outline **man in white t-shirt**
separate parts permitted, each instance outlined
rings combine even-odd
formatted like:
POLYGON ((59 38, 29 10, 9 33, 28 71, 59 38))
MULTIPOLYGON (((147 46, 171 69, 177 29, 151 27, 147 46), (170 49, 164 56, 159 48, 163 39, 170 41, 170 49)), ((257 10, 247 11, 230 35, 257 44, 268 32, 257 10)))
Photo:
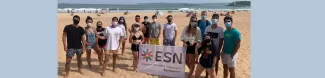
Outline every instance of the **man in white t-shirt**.
POLYGON ((163 38, 163 45, 168 46, 175 46, 175 42, 177 35, 177 28, 176 24, 172 22, 173 19, 172 15, 168 15, 166 19, 167 19, 168 23, 164 24, 163 35, 164 35, 163 38))
MULTIPOLYGON (((205 35, 209 35, 209 36, 212 41, 214 46, 217 46, 215 47, 214 47, 212 51, 216 51, 215 52, 217 56, 215 64, 214 62, 215 67, 215 71, 217 76, 218 70, 218 66, 220 58, 220 54, 221 48, 223 45, 224 33, 224 29, 220 26, 218 24, 219 15, 217 14, 213 14, 212 16, 211 23, 212 21, 212 25, 207 27, 206 27, 205 31, 205 35)), ((206 78, 207 78, 208 75, 209 77, 208 73, 206 73, 206 78)))
POLYGON ((104 34, 107 39, 107 44, 105 54, 105 58, 104 62, 102 75, 104 76, 106 75, 105 72, 107 65, 109 57, 108 59, 108 57, 110 53, 113 53, 113 70, 115 73, 116 62, 118 50, 120 49, 120 45, 124 37, 124 35, 123 30, 119 27, 118 26, 118 19, 117 17, 113 17, 112 20, 112 26, 108 26, 105 31, 104 34))

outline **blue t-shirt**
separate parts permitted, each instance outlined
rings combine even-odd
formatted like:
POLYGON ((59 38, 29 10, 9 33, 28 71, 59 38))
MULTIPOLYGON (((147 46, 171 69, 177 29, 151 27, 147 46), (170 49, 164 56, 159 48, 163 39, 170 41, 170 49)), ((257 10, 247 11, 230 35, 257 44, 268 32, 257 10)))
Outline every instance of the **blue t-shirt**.
POLYGON ((207 27, 212 24, 207 20, 204 21, 200 20, 198 22, 199 29, 200 27, 202 39, 204 39, 204 35, 206 27, 207 27))
POLYGON ((225 30, 224 33, 224 44, 223 49, 224 53, 228 54, 232 54, 234 51, 235 46, 236 48, 236 42, 240 40, 241 40, 241 36, 239 31, 237 29, 233 28, 232 30, 225 30))

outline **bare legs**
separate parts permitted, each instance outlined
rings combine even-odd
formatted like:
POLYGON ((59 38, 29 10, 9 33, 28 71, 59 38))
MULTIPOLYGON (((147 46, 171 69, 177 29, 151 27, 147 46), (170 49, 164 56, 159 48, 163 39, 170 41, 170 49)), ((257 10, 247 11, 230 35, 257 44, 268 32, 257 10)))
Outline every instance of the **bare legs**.
POLYGON ((72 58, 73 57, 69 58, 71 57, 66 57, 66 62, 65 67, 66 75, 63 77, 66 78, 70 75, 69 74, 70 69, 71 63, 70 65, 72 58))
POLYGON ((195 63, 195 58, 194 54, 188 54, 187 52, 186 57, 186 64, 190 70, 188 78, 189 77, 191 77, 194 71, 195 63))
POLYGON ((104 54, 105 54, 105 57, 103 65, 102 76, 106 76, 106 75, 105 71, 108 63, 109 57, 109 53, 112 52, 113 54, 113 70, 115 73, 116 64, 116 60, 118 56, 117 53, 119 51, 115 50, 108 50, 110 51, 106 50, 104 54))
POLYGON ((138 59, 138 51, 134 51, 132 52, 133 54, 133 65, 134 71, 137 71, 138 59))
POLYGON ((125 47, 126 41, 125 41, 123 42, 122 43, 122 54, 120 55, 124 55, 125 47))
MULTIPOLYGON (((195 78, 199 78, 199 77, 204 70, 205 69, 202 65, 198 64, 197 69, 196 67, 195 78)), ((212 78, 216 78, 216 74, 214 73, 216 73, 214 68, 207 68, 206 71, 210 74, 208 75, 212 78)))
MULTIPOLYGON (((98 47, 94 47, 93 49, 94 49, 98 56, 99 64, 102 65, 102 64, 103 59, 102 61, 103 56, 102 58, 103 55, 101 51, 100 51, 98 47)), ((91 49, 87 49, 89 50, 86 50, 87 56, 87 62, 90 69, 92 68, 91 63, 91 57, 90 59, 91 55, 91 49)))
MULTIPOLYGON (((218 68, 219 60, 216 61, 215 70, 215 74, 217 77, 218 72, 218 68)), ((209 77, 208 70, 206 70, 206 74, 205 78, 208 78, 209 77)))

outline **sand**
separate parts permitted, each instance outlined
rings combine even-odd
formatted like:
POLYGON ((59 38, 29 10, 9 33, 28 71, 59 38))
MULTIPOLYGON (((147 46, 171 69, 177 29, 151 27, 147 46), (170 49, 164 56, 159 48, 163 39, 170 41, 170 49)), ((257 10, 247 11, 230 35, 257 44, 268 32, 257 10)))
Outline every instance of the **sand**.
MULTIPOLYGON (((90 70, 86 61, 86 53, 84 53, 82 57, 83 65, 83 70, 84 74, 80 74, 76 72, 77 70, 77 66, 76 57, 73 58, 71 65, 71 69, 69 77, 70 78, 160 78, 160 76, 152 75, 138 72, 134 72, 132 66, 132 56, 129 43, 127 43, 125 53, 123 56, 118 56, 117 67, 117 72, 112 72, 112 60, 109 64, 108 70, 106 70, 107 76, 103 77, 99 73, 101 69, 98 62, 96 53, 93 51, 91 57, 93 69, 90 70)), ((233 15, 234 21, 234 27, 238 29, 241 32, 242 36, 241 46, 239 50, 239 54, 237 62, 236 73, 236 78, 250 78, 251 74, 250 73, 251 66, 250 68, 250 12, 238 12, 233 15)), ((133 22, 134 24, 134 19, 135 15, 140 15, 142 20, 145 15, 151 18, 154 12, 148 12, 144 13, 132 13, 128 15, 123 15, 123 13, 107 13, 97 17, 97 14, 89 13, 74 13, 81 17, 80 26, 86 26, 85 19, 88 15, 94 18, 94 24, 98 21, 102 21, 104 27, 110 25, 111 19, 115 16, 119 17, 120 16, 124 16, 126 20, 128 27, 128 29, 133 22)), ((72 23, 72 16, 67 13, 58 13, 58 78, 62 78, 65 74, 65 52, 63 48, 62 39, 62 32, 65 25, 72 23)), ((181 46, 180 35, 186 25, 188 25, 189 17, 186 17, 186 13, 175 12, 170 15, 173 15, 174 21, 177 25, 178 30, 176 44, 177 46, 181 46)), ((162 24, 167 22, 165 18, 170 13, 163 13, 166 15, 158 16, 157 21, 162 24)), ((223 78, 223 70, 221 61, 219 61, 219 70, 217 74, 218 78, 223 78)), ((223 20, 219 20, 219 24, 224 27, 223 20)), ((210 12, 207 17, 207 19, 211 19, 212 13, 210 12)), ((201 73, 201 77, 205 77, 205 72, 201 73)), ((186 66, 186 76, 189 71, 186 66)), ((219 19, 223 19, 222 15, 219 19)), ((148 21, 152 21, 150 18, 148 21)), ((192 77, 194 78, 194 73, 192 77)), ((162 40, 162 37, 159 39, 162 40)))

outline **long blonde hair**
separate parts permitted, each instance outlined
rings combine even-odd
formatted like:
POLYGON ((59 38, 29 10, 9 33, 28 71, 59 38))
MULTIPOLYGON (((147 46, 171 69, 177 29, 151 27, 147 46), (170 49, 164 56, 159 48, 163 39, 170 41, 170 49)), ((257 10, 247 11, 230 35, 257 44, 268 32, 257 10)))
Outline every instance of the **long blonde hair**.
POLYGON ((198 26, 198 23, 196 23, 196 25, 193 29, 191 25, 192 20, 196 20, 197 22, 197 17, 193 16, 190 18, 190 20, 186 33, 194 35, 198 32, 196 31, 198 26))

